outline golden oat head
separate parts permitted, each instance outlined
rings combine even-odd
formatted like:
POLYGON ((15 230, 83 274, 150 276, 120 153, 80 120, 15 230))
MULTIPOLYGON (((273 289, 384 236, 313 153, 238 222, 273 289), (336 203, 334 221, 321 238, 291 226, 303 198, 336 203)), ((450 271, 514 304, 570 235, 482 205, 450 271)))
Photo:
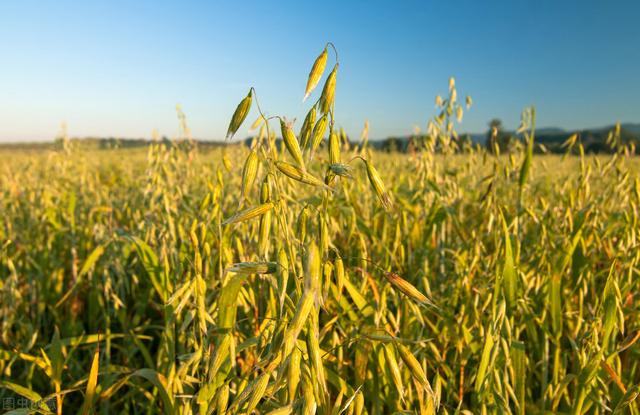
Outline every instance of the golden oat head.
POLYGON ((227 131, 226 138, 228 140, 232 138, 246 118, 248 114, 251 107, 252 99, 252 94, 253 90, 251 88, 247 95, 238 105, 233 115, 231 120, 227 131))
POLYGON ((297 166, 283 161, 275 161, 274 163, 278 170, 290 178, 303 183, 315 186, 327 187, 325 183, 320 179, 316 177, 297 166))
POLYGON ((224 221, 222 224, 225 225, 237 223, 249 220, 262 215, 266 212, 272 209, 274 205, 271 201, 257 206, 246 209, 237 213, 233 216, 224 221))
POLYGON ((302 101, 305 101, 317 85, 324 72, 327 63, 328 53, 327 47, 326 45, 321 53, 316 59, 309 74, 304 96, 302 101))
POLYGON ((305 167, 299 143, 294 134, 291 124, 282 119, 280 119, 281 130, 282 136, 285 146, 292 157, 297 164, 300 168, 304 169, 305 167))
POLYGON ((335 96, 336 80, 339 65, 340 64, 336 63, 332 71, 327 78, 324 85, 319 104, 320 108, 320 112, 323 114, 328 114, 331 109, 333 105, 335 96))

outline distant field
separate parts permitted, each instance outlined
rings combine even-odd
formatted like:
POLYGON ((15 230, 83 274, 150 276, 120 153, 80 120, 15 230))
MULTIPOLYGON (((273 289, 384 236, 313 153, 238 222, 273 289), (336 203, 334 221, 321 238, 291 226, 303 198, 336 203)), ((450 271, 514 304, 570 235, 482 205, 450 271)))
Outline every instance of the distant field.
POLYGON ((40 399, 63 412, 142 413, 304 412, 381 414, 402 411, 454 413, 458 410, 494 413, 607 413, 615 407, 622 413, 639 413, 634 399, 640 382, 638 232, 640 193, 639 161, 625 156, 536 156, 522 181, 523 152, 498 157, 485 152, 446 156, 424 151, 403 155, 348 148, 343 143, 330 155, 322 146, 311 163, 305 154, 307 176, 290 179, 276 160, 292 160, 285 150, 273 151, 264 143, 254 173, 244 167, 250 150, 242 145, 202 152, 159 145, 134 150, 0 152, 0 399, 40 399), (365 162, 353 155, 362 155, 376 170, 367 172, 365 162))

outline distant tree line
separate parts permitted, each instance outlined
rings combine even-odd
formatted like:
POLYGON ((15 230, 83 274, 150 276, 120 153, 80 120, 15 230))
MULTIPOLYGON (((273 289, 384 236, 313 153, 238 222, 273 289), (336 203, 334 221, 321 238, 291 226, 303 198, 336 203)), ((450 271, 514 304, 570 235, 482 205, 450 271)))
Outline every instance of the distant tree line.
MULTIPOLYGON (((555 129, 544 129, 535 134, 535 152, 560 154, 567 152, 566 142, 576 134, 576 140, 581 143, 586 153, 614 153, 622 146, 626 146, 632 149, 634 153, 638 154, 640 145, 640 130, 633 131, 620 127, 613 127, 567 132, 555 129)), ((455 140, 459 152, 464 152, 475 146, 484 146, 489 152, 493 152, 497 148, 500 153, 507 153, 520 150, 522 146, 522 137, 514 132, 505 130, 500 119, 492 119, 488 125, 488 129, 485 135, 460 134, 455 140)), ((68 139, 77 148, 98 150, 136 148, 145 147, 154 142, 161 142, 168 146, 189 147, 195 145, 202 149, 208 149, 224 145, 221 141, 202 141, 172 140, 166 137, 155 140, 140 138, 88 137, 68 139)), ((421 145, 428 137, 424 135, 416 135, 408 137, 391 137, 381 140, 369 140, 367 146, 388 152, 409 152, 419 149, 421 145)), ((40 142, 10 143, 0 144, 0 148, 9 149, 34 150, 43 149, 62 149, 64 145, 64 139, 58 138, 51 142, 40 142)), ((574 146, 569 149, 574 153, 578 153, 578 146, 574 146)), ((244 143, 250 144, 252 138, 247 138, 244 143)), ((353 146, 359 143, 350 140, 353 146)))
MULTIPOLYGON (((640 132, 627 130, 623 127, 613 129, 606 128, 590 129, 569 132, 552 129, 545 129, 535 133, 535 143, 534 152, 541 153, 564 154, 568 147, 565 143, 576 134, 576 140, 582 143, 585 153, 615 153, 620 146, 630 146, 636 154, 640 154, 640 132)), ((463 152, 473 146, 484 146, 491 154, 497 148, 500 153, 507 153, 520 150, 523 144, 522 137, 514 132, 505 130, 500 119, 494 119, 489 122, 486 134, 481 137, 477 135, 463 134, 459 135, 456 140, 459 151, 463 152)), ((384 151, 392 152, 397 151, 405 152, 420 146, 417 144, 427 138, 423 134, 410 137, 392 137, 379 141, 370 141, 369 145, 384 151)), ((576 154, 579 150, 577 146, 573 146, 569 151, 576 154)))

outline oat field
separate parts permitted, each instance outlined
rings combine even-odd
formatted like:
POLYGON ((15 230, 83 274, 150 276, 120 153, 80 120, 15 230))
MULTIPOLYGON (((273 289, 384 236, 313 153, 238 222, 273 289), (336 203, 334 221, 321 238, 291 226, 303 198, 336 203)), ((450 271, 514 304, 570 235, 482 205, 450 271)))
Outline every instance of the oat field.
POLYGON ((463 112, 453 81, 427 134, 408 154, 378 152, 368 147, 366 134, 350 143, 334 122, 334 95, 338 65, 325 72, 330 47, 319 56, 307 81, 309 115, 294 127, 285 119, 263 117, 253 88, 231 116, 228 146, 206 151, 187 139, 153 144, 145 149, 86 151, 71 144, 54 151, 0 151, 0 400, 30 404, 12 413, 247 414, 387 414, 391 413, 446 414, 639 413, 635 399, 640 390, 639 164, 622 145, 614 155, 598 156, 581 153, 579 139, 566 144, 579 155, 559 156, 533 155, 535 112, 524 111, 521 145, 509 154, 495 154, 478 147, 458 148, 454 125, 463 112), (257 118, 251 145, 239 145, 233 133, 250 126, 249 114, 257 118), (327 80, 314 92, 324 73, 327 80))

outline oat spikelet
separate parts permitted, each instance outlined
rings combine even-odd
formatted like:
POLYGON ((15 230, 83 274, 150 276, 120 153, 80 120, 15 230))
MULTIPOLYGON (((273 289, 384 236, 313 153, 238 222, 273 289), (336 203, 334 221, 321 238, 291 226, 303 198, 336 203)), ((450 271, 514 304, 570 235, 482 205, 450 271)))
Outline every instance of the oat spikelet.
POLYGON ((287 374, 288 394, 289 402, 293 403, 296 397, 296 393, 300 379, 301 367, 301 354, 300 350, 296 347, 294 347, 290 356, 288 369, 287 374))
POLYGON ((275 164, 279 171, 291 178, 297 181, 307 184, 316 186, 327 187, 325 183, 320 179, 292 164, 286 162, 280 161, 276 161, 275 164))
POLYGON ((373 165, 373 164, 366 160, 364 160, 366 166, 368 178, 371 184, 375 191, 377 196, 382 204, 387 211, 392 207, 392 202, 391 198, 389 194, 386 190, 385 186, 379 174, 373 165))
POLYGON ((330 136, 329 143, 329 148, 330 164, 336 164, 340 163, 340 143, 337 133, 332 132, 330 136))
POLYGON ((415 301, 422 304, 435 305, 428 298, 413 285, 401 277, 397 274, 392 272, 384 272, 385 278, 397 289, 415 301))
POLYGON ((314 125, 315 125, 317 113, 316 106, 313 106, 309 111, 306 116, 300 131, 299 138, 299 142, 302 148, 302 149, 306 149, 308 145, 314 125))
POLYGON ((307 248, 305 269, 304 282, 305 292, 312 292, 316 294, 316 299, 318 298, 321 287, 321 262, 322 260, 320 251, 315 242, 310 242, 309 247, 307 248))
POLYGON ((242 178, 242 198, 246 199, 255 180, 257 174, 258 166, 258 156, 256 151, 252 150, 248 156, 243 167, 242 178))
POLYGON ((227 131, 226 138, 227 140, 232 138, 248 115, 251 106, 252 100, 252 90, 249 90, 249 92, 245 98, 239 103, 233 115, 227 131))
POLYGON ((321 53, 316 59, 309 74, 304 97, 303 102, 306 100, 313 90, 317 85, 321 77, 324 72, 326 66, 328 55, 327 47, 325 46, 324 50, 321 53))
POLYGON ((326 113, 317 121, 313 129, 310 140, 311 150, 311 154, 313 155, 321 143, 327 128, 328 123, 328 119, 326 113))
POLYGON ((391 375, 392 380, 400 396, 403 397, 404 393, 404 386, 402 381, 402 377, 400 371, 397 361, 393 352, 392 344, 384 344, 382 346, 387 366, 391 375))
POLYGON ((269 381, 270 373, 264 373, 256 382, 252 392, 247 406, 246 413, 251 414, 258 404, 264 395, 269 381))
POLYGON ((216 406, 217 414, 226 414, 229 398, 229 386, 230 385, 226 384, 221 387, 216 394, 216 406))
POLYGON ((314 292, 305 291, 305 292, 299 301, 296 307, 296 312, 287 329, 284 335, 284 356, 290 354, 304 325, 306 322, 310 312, 314 306, 314 292))
POLYGON ((334 273, 336 281, 336 286, 338 293, 338 301, 340 298, 343 290, 345 279, 345 274, 343 261, 340 255, 336 255, 334 262, 334 267, 335 271, 334 273))
POLYGON ((248 220, 262 215, 266 212, 270 210, 274 207, 273 203, 269 202, 250 208, 246 209, 238 213, 224 221, 222 225, 226 225, 240 222, 248 220))
POLYGON ((222 161, 223 159, 223 164, 227 172, 231 172, 232 168, 232 164, 230 159, 228 155, 225 150, 223 150, 223 154, 222 161))
POLYGON ((249 129, 249 131, 254 131, 258 129, 262 124, 264 120, 261 114, 256 119, 251 125, 249 129))
MULTIPOLYGON (((261 216, 260 221, 259 229, 258 248, 258 252, 265 257, 267 256, 268 247, 269 241, 269 237, 271 226, 271 211, 267 211, 261 216)), ((265 203, 269 202, 270 198, 270 194, 269 183, 267 179, 265 179, 262 184, 261 189, 261 193, 260 197, 261 203, 265 203)))
POLYGON ((320 100, 320 110, 323 114, 327 114, 330 110, 334 102, 336 82, 337 72, 339 65, 336 63, 331 73, 327 78, 325 82, 320 100))
POLYGON ((296 138, 290 123, 286 122, 282 119, 280 119, 282 137, 285 145, 287 149, 295 161, 300 167, 304 169, 304 163, 298 140, 296 138))
POLYGON ((408 348, 404 345, 400 343, 396 343, 397 348, 400 356, 402 360, 409 370, 415 379, 423 385, 427 390, 431 390, 428 380, 424 371, 422 367, 418 361, 408 348))

